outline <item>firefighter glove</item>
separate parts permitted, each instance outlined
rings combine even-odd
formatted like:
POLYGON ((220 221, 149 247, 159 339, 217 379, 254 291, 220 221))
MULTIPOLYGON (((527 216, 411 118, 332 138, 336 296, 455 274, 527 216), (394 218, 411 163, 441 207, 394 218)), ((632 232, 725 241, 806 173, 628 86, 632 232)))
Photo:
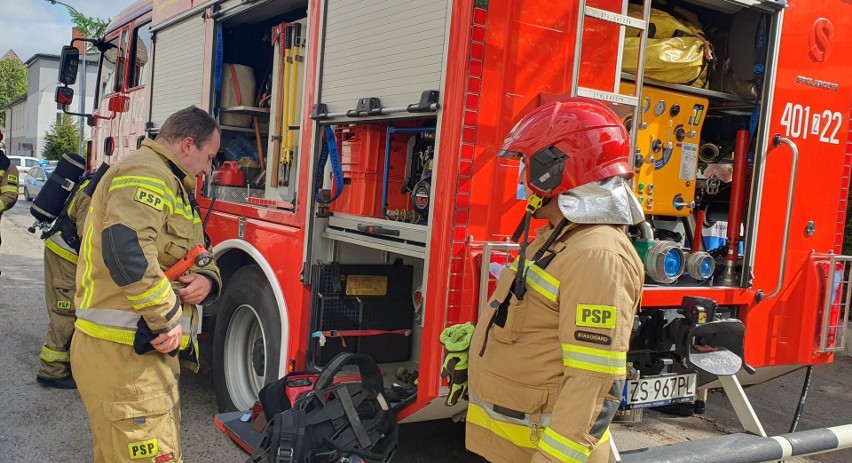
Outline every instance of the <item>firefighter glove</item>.
POLYGON ((447 407, 454 405, 461 399, 467 399, 468 381, 468 351, 474 330, 474 326, 470 322, 463 324, 457 324, 444 329, 440 336, 440 341, 447 351, 441 375, 448 380, 450 389, 446 402, 447 407))
MULTIPOLYGON (((134 337, 134 341, 133 345, 135 353, 139 355, 142 355, 150 351, 155 350, 151 343, 157 336, 152 331, 142 316, 137 323, 137 330, 134 337)), ((178 353, 179 348, 169 353, 169 355, 175 357, 178 353)))

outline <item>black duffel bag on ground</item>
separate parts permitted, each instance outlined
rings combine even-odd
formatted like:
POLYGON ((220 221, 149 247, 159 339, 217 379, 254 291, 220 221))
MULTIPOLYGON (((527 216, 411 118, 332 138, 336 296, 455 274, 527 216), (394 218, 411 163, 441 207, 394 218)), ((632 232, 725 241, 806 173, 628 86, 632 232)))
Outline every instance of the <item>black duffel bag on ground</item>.
POLYGON ((295 400, 291 408, 273 416, 265 428, 250 461, 273 463, 326 463, 337 462, 344 458, 357 457, 367 462, 383 463, 390 461, 397 447, 398 439, 398 425, 395 418, 382 394, 383 386, 382 376, 376 363, 368 356, 343 352, 329 362, 316 380, 313 390, 295 400), (346 365, 358 365, 361 381, 333 383, 334 378, 346 365))

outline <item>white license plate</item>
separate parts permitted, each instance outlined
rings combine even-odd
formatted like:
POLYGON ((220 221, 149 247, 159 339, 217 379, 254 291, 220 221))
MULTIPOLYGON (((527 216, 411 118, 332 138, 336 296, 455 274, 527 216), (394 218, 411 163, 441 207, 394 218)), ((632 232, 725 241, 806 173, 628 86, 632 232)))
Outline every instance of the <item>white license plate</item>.
POLYGON ((660 406, 670 404, 695 401, 696 391, 697 373, 688 374, 657 376, 628 381, 625 389, 624 408, 643 408, 660 406))

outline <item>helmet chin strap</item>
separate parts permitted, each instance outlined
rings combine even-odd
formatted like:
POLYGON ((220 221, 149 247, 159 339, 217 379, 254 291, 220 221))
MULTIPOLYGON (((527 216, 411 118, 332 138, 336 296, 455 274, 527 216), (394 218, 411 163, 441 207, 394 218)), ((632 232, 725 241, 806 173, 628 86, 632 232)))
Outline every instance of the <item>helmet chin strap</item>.
POLYGON ((535 212, 550 200, 533 193, 527 201, 525 212, 512 238, 514 242, 519 242, 520 246, 520 250, 518 260, 518 266, 515 278, 514 289, 514 293, 518 300, 523 300, 526 290, 526 251, 529 240, 529 235, 530 221, 535 212), (523 240, 519 241, 519 240, 523 234, 523 240))

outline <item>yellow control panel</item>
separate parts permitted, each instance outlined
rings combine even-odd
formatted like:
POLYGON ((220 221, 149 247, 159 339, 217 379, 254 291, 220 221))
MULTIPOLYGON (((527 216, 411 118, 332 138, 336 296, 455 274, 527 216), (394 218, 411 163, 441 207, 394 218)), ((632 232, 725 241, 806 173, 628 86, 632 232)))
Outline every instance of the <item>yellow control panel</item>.
MULTIPOLYGON (((633 179, 633 186, 646 215, 689 216, 695 207, 695 188, 701 131, 709 101, 697 96, 660 89, 647 85, 643 85, 640 119, 636 124, 629 115, 625 120, 628 129, 638 128, 637 144, 634 156, 635 175, 633 179)), ((623 94, 634 94, 634 84, 623 82, 620 87, 623 94)))

